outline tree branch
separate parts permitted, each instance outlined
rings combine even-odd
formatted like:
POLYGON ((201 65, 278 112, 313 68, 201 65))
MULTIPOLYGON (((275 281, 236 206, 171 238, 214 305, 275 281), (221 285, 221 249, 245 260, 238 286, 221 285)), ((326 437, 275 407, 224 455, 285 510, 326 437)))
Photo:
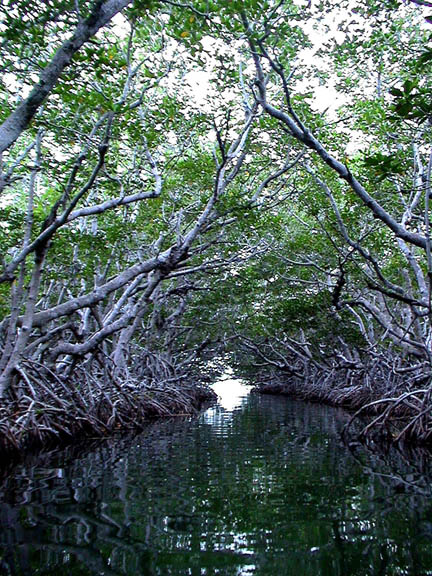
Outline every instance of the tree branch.
POLYGON ((62 44, 40 75, 38 83, 34 86, 29 95, 9 116, 0 126, 0 154, 9 148, 27 128, 43 102, 55 87, 61 75, 67 66, 69 66, 75 53, 119 12, 133 1, 131 0, 98 0, 95 4, 92 12, 86 20, 80 21, 71 37, 62 44))

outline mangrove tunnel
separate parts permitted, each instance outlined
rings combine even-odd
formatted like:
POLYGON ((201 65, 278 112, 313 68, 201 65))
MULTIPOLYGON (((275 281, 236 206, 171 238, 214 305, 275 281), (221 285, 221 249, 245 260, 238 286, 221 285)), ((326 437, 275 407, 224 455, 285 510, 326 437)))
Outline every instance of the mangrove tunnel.
POLYGON ((428 453, 432 444, 432 130, 432 0, 3 0, 0 6, 0 569, 6 574, 176 574, 320 574, 325 575, 432 574, 428 453), (225 409, 216 397, 239 388, 241 398, 225 409))

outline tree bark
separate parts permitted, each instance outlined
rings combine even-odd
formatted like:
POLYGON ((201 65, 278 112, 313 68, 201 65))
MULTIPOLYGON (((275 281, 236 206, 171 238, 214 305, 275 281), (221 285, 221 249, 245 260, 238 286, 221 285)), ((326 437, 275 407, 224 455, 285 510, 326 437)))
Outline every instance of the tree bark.
POLYGON ((9 116, 0 126, 0 154, 9 148, 27 128, 41 105, 56 85, 65 68, 69 66, 76 52, 118 13, 132 2, 132 0, 108 0, 104 1, 98 0, 95 4, 92 12, 86 20, 80 21, 71 37, 62 44, 40 75, 38 83, 34 86, 29 95, 9 116))

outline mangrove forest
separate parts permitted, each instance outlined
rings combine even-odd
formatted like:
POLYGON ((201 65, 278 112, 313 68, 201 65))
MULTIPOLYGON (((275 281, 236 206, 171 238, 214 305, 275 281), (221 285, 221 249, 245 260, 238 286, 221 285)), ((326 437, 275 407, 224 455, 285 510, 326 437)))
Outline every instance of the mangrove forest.
POLYGON ((0 450, 8 454, 83 438, 108 437, 116 431, 141 428, 154 417, 190 414, 215 395, 209 386, 222 365, 253 379, 259 391, 345 407, 352 413, 344 431, 365 438, 378 435, 395 442, 428 443, 432 442, 432 27, 432 1, 419 0, 3 0, 0 13, 0 450))

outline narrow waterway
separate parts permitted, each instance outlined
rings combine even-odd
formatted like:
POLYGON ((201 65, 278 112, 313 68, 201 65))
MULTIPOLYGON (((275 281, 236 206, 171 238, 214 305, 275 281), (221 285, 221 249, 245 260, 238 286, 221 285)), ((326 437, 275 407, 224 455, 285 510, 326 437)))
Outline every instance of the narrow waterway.
POLYGON ((249 396, 242 399, 235 397, 237 382, 226 381, 217 388, 231 391, 231 397, 196 418, 179 418, 152 425, 141 436, 114 439, 72 458, 68 451, 16 468, 5 481, 0 492, 0 572, 6 574, 45 575, 249 575, 274 576, 291 575, 432 575, 432 502, 429 479, 418 471, 424 463, 407 464, 399 454, 376 456, 357 446, 353 454, 341 441, 339 433, 347 415, 333 408, 301 403, 286 398, 249 396))

